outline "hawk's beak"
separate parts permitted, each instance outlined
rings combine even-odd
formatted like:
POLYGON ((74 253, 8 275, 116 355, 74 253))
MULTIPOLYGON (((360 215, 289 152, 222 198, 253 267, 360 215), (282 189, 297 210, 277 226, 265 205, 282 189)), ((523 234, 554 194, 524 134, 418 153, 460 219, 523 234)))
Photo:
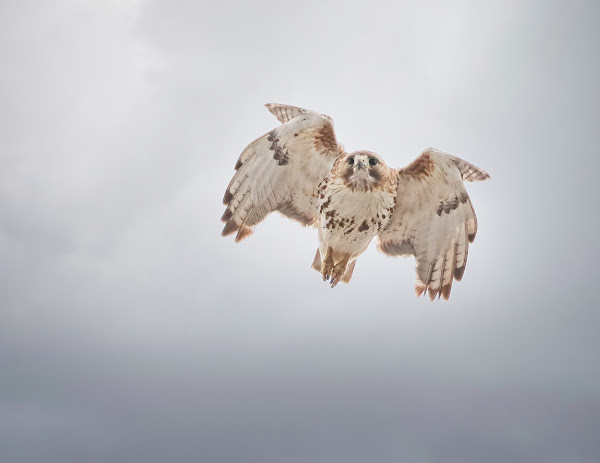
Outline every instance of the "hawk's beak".
POLYGON ((357 163, 357 169, 360 170, 364 167, 364 165, 362 161, 363 160, 358 160, 357 163))

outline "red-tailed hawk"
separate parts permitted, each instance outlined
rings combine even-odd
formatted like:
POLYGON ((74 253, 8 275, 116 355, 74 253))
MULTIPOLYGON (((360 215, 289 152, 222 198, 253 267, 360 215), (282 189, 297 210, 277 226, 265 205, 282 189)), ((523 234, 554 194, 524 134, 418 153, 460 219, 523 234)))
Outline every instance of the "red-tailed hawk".
POLYGON ((466 266, 469 243, 474 241, 477 228, 476 216, 463 182, 485 180, 491 177, 486 172, 463 160, 432 148, 425 149, 410 165, 398 170, 388 167, 378 154, 367 151, 347 152, 337 143, 332 119, 328 116, 298 107, 278 104, 266 104, 267 109, 283 124, 252 142, 241 154, 235 167, 236 172, 226 190, 223 202, 227 207, 222 217, 226 224, 221 235, 236 234, 235 241, 239 242, 253 233, 253 227, 275 210, 306 226, 317 226, 319 245, 312 267, 334 286, 340 281, 349 282, 357 259, 367 248, 373 237, 378 236, 378 249, 389 256, 415 256, 417 280, 415 290, 418 296, 427 291, 431 300, 438 296, 449 299, 453 279, 461 280, 466 266))

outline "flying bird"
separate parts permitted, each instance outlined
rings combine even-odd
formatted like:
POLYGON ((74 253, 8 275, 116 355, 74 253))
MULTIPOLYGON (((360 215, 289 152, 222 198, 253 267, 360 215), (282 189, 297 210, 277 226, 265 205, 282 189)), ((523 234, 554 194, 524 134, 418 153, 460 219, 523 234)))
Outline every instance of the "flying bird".
POLYGON ((223 201, 226 209, 221 219, 225 224, 222 236, 236 234, 235 242, 242 241, 253 233, 253 228, 275 210, 305 226, 316 226, 318 230, 318 248, 312 265, 333 288, 341 281, 347 283, 351 280, 357 258, 365 251, 373 238, 377 235, 379 251, 391 256, 414 256, 416 260, 416 295, 427 293, 432 301, 437 297, 449 298, 453 280, 461 281, 466 266, 469 243, 473 243, 477 229, 477 218, 463 181, 484 181, 491 177, 485 171, 459 158, 432 148, 425 149, 413 162, 401 169, 390 168, 378 154, 362 150, 348 153, 337 141, 333 121, 329 116, 298 107, 280 104, 267 104, 266 108, 278 119, 281 125, 250 143, 242 152, 235 166, 236 171, 226 190, 223 201))

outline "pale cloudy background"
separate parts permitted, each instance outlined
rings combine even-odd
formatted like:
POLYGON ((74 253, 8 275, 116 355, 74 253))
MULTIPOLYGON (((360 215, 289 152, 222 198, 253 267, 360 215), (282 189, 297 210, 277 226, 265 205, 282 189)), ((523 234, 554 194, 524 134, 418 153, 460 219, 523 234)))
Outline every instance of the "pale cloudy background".
POLYGON ((0 4, 0 458, 1 462, 202 462, 247 463, 416 462, 506 462, 583 463, 600 461, 600 330, 597 199, 600 58, 597 1, 345 2, 341 1, 261 2, 8 0, 0 4), (403 166, 429 145, 459 155, 490 172, 493 180, 468 186, 481 223, 463 282, 454 285, 451 301, 433 303, 413 296, 413 261, 388 258, 371 249, 359 260, 352 284, 330 290, 309 267, 316 247, 316 232, 273 216, 243 245, 220 237, 223 193, 238 155, 248 142, 278 124, 262 106, 266 102, 291 103, 324 112, 335 118, 338 137, 348 149, 377 150, 390 165, 403 166))

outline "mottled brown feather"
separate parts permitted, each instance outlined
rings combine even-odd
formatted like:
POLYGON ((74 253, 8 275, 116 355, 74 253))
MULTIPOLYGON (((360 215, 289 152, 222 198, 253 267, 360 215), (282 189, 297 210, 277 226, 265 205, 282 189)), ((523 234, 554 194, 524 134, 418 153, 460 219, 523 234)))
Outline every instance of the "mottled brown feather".
POLYGON ((359 225, 358 231, 361 232, 368 230, 368 228, 369 228, 367 223, 365 219, 360 226, 359 225))
POLYGON ((319 130, 315 136, 314 143, 315 148, 321 151, 332 151, 337 150, 337 144, 332 124, 324 124, 319 130))
POLYGON ((422 178, 430 176, 433 171, 434 167, 434 163, 431 157, 428 153, 425 153, 420 156, 414 161, 410 164, 402 169, 401 173, 417 178, 422 178))

